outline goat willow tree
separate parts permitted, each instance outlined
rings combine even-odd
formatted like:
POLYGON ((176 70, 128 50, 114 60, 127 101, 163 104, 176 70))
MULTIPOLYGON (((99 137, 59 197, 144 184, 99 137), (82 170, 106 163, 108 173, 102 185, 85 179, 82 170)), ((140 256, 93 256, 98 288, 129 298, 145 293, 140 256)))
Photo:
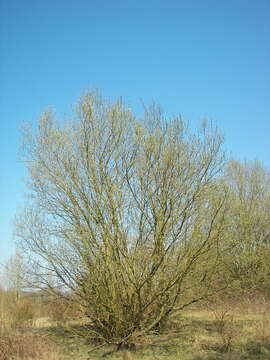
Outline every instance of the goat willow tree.
POLYGON ((37 130, 28 129, 24 136, 24 160, 30 176, 29 184, 32 196, 31 204, 17 220, 16 233, 21 247, 29 260, 29 273, 34 284, 80 303, 89 319, 88 335, 105 343, 115 344, 119 347, 134 342, 135 338, 159 327, 174 312, 208 295, 212 290, 211 280, 218 270, 219 257, 218 244, 223 233, 224 197, 217 183, 217 175, 223 165, 222 138, 211 126, 204 125, 196 134, 191 132, 179 117, 167 121, 157 105, 149 108, 142 119, 137 119, 120 101, 112 102, 105 100, 95 92, 89 92, 79 100, 73 120, 64 124, 57 122, 50 110, 41 116, 37 130))

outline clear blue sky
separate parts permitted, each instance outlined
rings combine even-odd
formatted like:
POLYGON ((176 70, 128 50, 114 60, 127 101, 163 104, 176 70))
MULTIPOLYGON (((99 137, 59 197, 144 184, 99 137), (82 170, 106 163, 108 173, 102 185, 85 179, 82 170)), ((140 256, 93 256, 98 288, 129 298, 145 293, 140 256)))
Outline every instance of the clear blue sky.
POLYGON ((0 148, 1 152, 0 177, 0 261, 6 260, 14 249, 12 242, 12 220, 17 209, 23 204, 26 191, 23 179, 25 175, 22 164, 17 161, 20 141, 20 126, 25 121, 36 123, 39 114, 48 106, 54 106, 59 115, 70 111, 71 105, 85 89, 94 86, 99 87, 105 96, 114 97, 122 96, 125 101, 136 109, 142 98, 146 104, 153 99, 161 104, 169 114, 180 113, 193 124, 206 117, 216 122, 226 137, 226 148, 234 156, 241 159, 258 159, 270 168, 270 0, 264 0, 170 0, 113 0, 0 0, 0 148))

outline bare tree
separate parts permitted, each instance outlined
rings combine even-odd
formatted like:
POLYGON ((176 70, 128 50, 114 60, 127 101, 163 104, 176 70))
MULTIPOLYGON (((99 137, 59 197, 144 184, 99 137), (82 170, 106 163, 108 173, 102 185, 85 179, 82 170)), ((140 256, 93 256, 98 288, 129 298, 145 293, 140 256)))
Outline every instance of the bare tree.
POLYGON ((16 232, 21 249, 29 258, 28 278, 37 286, 80 303, 89 319, 88 335, 103 342, 115 344, 120 348, 124 344, 132 343, 137 337, 158 328, 172 313, 210 294, 213 275, 218 271, 219 258, 218 243, 222 240, 225 196, 221 191, 216 179, 225 159, 221 150, 223 139, 213 127, 204 124, 197 133, 192 133, 180 117, 167 120, 158 106, 149 107, 142 119, 137 119, 120 101, 112 102, 103 99, 95 92, 89 92, 78 101, 74 119, 64 124, 57 122, 50 110, 41 115, 37 130, 26 129, 24 136, 23 157, 29 173, 29 186, 33 201, 17 219, 16 232), (196 283, 196 290, 190 285, 196 283))
POLYGON ((14 295, 15 300, 18 301, 19 299, 24 286, 23 277, 24 269, 24 265, 22 256, 20 252, 16 251, 9 259, 5 265, 4 268, 4 273, 3 275, 6 289, 13 293, 14 295))

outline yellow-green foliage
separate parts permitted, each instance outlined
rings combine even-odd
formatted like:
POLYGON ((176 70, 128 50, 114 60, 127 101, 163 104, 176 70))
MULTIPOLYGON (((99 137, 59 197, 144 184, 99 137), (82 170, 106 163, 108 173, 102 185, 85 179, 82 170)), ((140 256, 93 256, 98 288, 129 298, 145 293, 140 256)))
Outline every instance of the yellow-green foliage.
MULTIPOLYGON (((26 269, 27 277, 26 282, 69 302, 75 302, 88 319, 87 336, 98 343, 116 344, 119 348, 131 346, 146 334, 160 332, 172 314, 225 288, 230 282, 238 281, 241 287, 251 289, 256 282, 263 281, 267 289, 267 277, 260 276, 265 272, 269 273, 268 259, 269 253, 269 182, 269 174, 256 164, 251 168, 232 162, 226 173, 220 173, 224 165, 223 138, 213 126, 204 123, 197 132, 191 131, 181 117, 167 118, 158 106, 147 108, 143 117, 139 119, 120 101, 106 101, 96 92, 89 92, 79 100, 71 121, 64 124, 56 120, 52 111, 46 111, 41 117, 37 129, 27 128, 24 134, 22 156, 29 173, 29 186, 32 202, 16 220, 16 232, 18 243, 27 259, 26 269)), ((54 316, 59 319, 63 313, 55 311, 54 316)))
POLYGON ((226 263, 226 270, 238 284, 242 291, 270 291, 270 285, 269 279, 270 273, 269 263, 270 259, 270 174, 258 161, 240 163, 232 159, 226 167, 225 176, 225 180, 228 191, 228 204, 229 210, 227 220, 227 224, 226 235, 228 240, 227 244, 229 251, 224 254, 224 263, 226 263))

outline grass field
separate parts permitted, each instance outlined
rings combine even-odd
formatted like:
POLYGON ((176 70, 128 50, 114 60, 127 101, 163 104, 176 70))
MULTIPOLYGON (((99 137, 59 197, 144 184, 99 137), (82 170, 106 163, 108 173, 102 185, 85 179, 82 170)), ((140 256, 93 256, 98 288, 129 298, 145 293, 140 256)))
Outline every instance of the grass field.
POLYGON ((92 345, 87 345, 81 340, 75 338, 73 332, 64 327, 46 327, 28 330, 36 339, 48 338, 53 344, 53 352, 47 352, 46 360, 62 360, 113 359, 134 360, 138 359, 153 360, 165 359, 174 360, 270 360, 270 315, 265 307, 263 312, 250 312, 238 314, 233 314, 223 308, 214 311, 192 310, 177 316, 172 320, 167 329, 162 335, 153 335, 143 338, 138 342, 136 351, 131 352, 123 351, 115 352, 113 347, 105 347, 94 349, 92 345))

